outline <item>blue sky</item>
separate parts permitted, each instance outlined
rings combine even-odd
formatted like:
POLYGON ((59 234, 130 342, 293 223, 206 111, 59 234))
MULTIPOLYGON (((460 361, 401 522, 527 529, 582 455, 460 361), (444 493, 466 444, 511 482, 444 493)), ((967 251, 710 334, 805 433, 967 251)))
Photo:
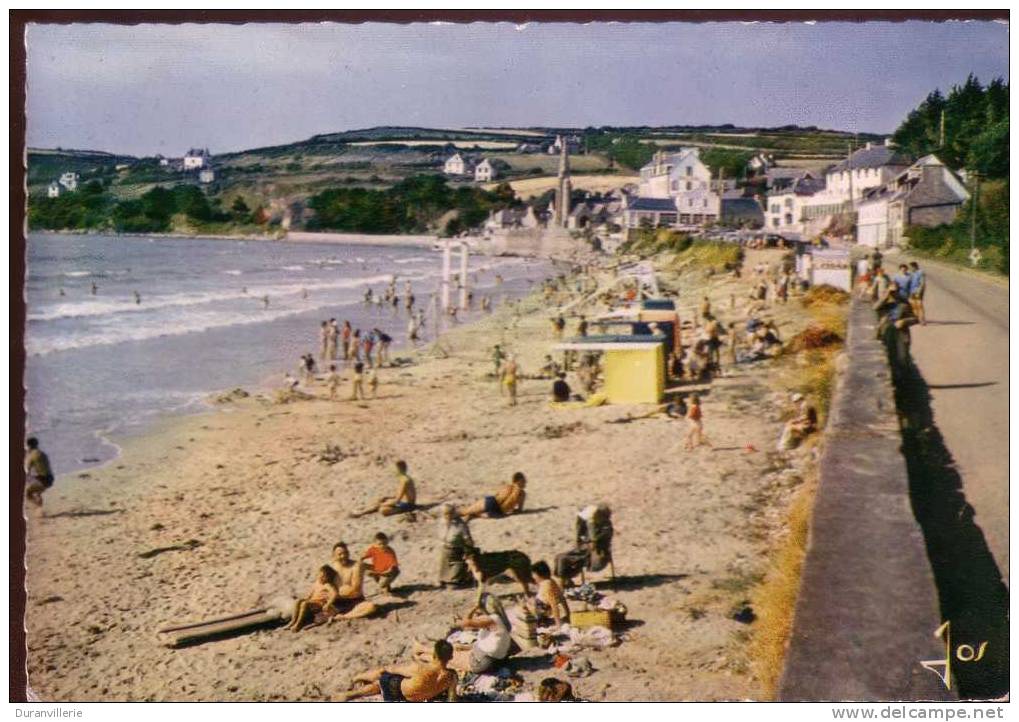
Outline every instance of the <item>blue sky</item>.
POLYGON ((289 142, 316 134, 379 125, 464 126, 732 124, 762 126, 797 124, 864 132, 890 132, 930 90, 962 82, 971 71, 985 82, 998 75, 1008 79, 1008 26, 997 22, 768 24, 732 22, 697 24, 513 24, 505 23, 386 25, 108 25, 30 26, 28 30, 28 142, 30 146, 98 149, 124 153, 180 155, 190 146, 207 146, 215 153, 289 142))

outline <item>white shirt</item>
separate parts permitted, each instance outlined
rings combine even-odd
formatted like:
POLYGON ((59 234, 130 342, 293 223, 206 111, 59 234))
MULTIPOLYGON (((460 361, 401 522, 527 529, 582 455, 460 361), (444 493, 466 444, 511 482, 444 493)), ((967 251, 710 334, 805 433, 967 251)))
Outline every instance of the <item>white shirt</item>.
POLYGON ((508 655, 512 640, 509 633, 498 616, 488 617, 495 622, 495 628, 480 630, 477 642, 474 644, 477 651, 491 658, 498 660, 504 659, 508 655))

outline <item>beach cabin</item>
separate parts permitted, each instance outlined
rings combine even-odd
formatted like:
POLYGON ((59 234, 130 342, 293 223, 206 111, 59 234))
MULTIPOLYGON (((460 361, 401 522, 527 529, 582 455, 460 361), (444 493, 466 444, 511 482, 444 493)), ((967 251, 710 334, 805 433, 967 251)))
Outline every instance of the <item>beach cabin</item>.
POLYGON ((604 384, 600 392, 606 396, 608 403, 621 404, 660 403, 664 395, 665 379, 666 337, 660 336, 627 334, 623 335, 611 335, 607 334, 575 338, 555 346, 555 350, 601 353, 604 384))

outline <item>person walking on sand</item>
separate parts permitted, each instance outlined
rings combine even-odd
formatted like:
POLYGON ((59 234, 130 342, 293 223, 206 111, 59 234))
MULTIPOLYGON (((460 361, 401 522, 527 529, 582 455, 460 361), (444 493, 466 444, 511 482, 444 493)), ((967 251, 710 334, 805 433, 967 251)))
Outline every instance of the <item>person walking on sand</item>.
POLYGON ((375 367, 375 362, 373 359, 372 353, 374 346, 374 335, 372 331, 368 331, 364 335, 363 339, 364 357, 369 367, 375 367))
POLYGON ((368 383, 371 394, 371 398, 373 399, 377 398, 377 394, 379 383, 378 373, 376 367, 372 367, 368 376, 368 383))
POLYGON ((502 382, 510 398, 510 405, 513 406, 517 405, 517 391, 519 370, 515 355, 511 354, 503 366, 502 373, 502 382))
POLYGON ((711 447, 710 443, 703 433, 702 414, 700 400, 698 394, 693 394, 690 399, 686 416, 688 424, 688 429, 685 439, 684 449, 691 452, 697 446, 705 445, 711 447))
POLYGON ((53 485, 54 478, 48 457, 39 447, 37 438, 29 437, 26 441, 26 452, 24 462, 25 473, 32 479, 27 483, 25 493, 26 499, 40 509, 43 505, 42 494, 53 485))
POLYGON ((398 486, 396 494, 392 496, 379 498, 374 504, 364 510, 350 513, 350 518, 356 518, 377 512, 385 516, 389 516, 401 513, 410 513, 416 510, 416 486, 414 480, 409 476, 407 463, 403 460, 398 460, 395 465, 397 473, 398 486))
POLYGON ((369 562, 368 567, 364 572, 370 577, 375 580, 382 592, 387 595, 391 594, 391 584, 399 576, 400 572, 397 556, 394 550, 389 545, 389 540, 386 534, 380 532, 375 534, 373 544, 366 549, 362 556, 362 561, 369 562))
POLYGON ((352 385, 352 393, 350 400, 354 401, 359 399, 366 400, 364 389, 364 364, 359 361, 355 363, 352 385))
POLYGON ((506 357, 502 349, 500 344, 495 344, 492 353, 492 358, 494 365, 494 375, 498 378, 500 375, 504 361, 506 357))
POLYGON ((430 661, 383 667, 359 674, 353 679, 358 686, 334 696, 335 701, 343 702, 381 694, 383 702, 428 702, 455 694, 457 675, 448 665, 454 654, 453 646, 444 638, 433 643, 430 661))
POLYGON ((357 363, 361 362, 362 358, 361 337, 360 329, 355 329, 353 332, 350 343, 350 359, 354 360, 357 363))

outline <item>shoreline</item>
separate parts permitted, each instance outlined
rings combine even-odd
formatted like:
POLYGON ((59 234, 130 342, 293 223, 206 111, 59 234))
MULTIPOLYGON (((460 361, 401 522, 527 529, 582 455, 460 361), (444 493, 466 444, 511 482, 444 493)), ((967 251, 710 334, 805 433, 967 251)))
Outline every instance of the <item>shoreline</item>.
MULTIPOLYGON (((166 420, 151 432, 126 442, 118 462, 79 478, 61 477, 46 498, 48 517, 28 522, 28 662, 30 683, 40 698, 50 700, 323 700, 345 687, 354 671, 405 660, 409 640, 469 607, 475 592, 433 588, 437 544, 433 519, 372 516, 349 520, 348 512, 391 490, 393 460, 407 459, 422 503, 471 502, 522 469, 530 480, 526 513, 471 523, 474 539, 484 550, 521 549, 533 560, 549 560, 572 545, 574 517, 579 507, 607 499, 614 509, 616 589, 633 623, 618 647, 587 651, 597 672, 575 683, 581 695, 592 700, 753 699, 761 696, 746 659, 746 625, 732 617, 754 585, 782 528, 782 515, 810 461, 809 447, 778 459, 773 453, 744 454, 743 445, 774 449, 786 396, 772 386, 777 369, 770 363, 741 367, 707 386, 688 383, 683 392, 701 391, 705 399, 705 428, 717 448, 682 452, 684 425, 636 405, 557 409, 547 405, 548 383, 522 377, 519 406, 509 406, 492 377, 491 345, 497 342, 518 355, 524 375, 536 373, 553 340, 547 318, 556 311, 537 294, 444 334, 441 354, 422 346, 411 366, 381 370, 378 399, 348 402, 349 376, 334 403, 322 387, 312 399, 281 403, 253 396, 204 414, 166 420), (151 634, 171 621, 200 619, 264 605, 277 597, 304 595, 313 571, 339 538, 358 550, 380 529, 391 536, 403 571, 393 590, 406 600, 385 615, 295 634, 267 630, 180 650, 158 647, 151 634)), ((675 281, 687 303, 709 293, 720 309, 744 282, 689 273, 675 281)), ((789 333, 807 322, 798 303, 772 312, 789 333)), ((536 661, 522 672, 529 688, 556 670, 536 661)), ((501 596, 517 591, 515 585, 495 585, 501 596)))

